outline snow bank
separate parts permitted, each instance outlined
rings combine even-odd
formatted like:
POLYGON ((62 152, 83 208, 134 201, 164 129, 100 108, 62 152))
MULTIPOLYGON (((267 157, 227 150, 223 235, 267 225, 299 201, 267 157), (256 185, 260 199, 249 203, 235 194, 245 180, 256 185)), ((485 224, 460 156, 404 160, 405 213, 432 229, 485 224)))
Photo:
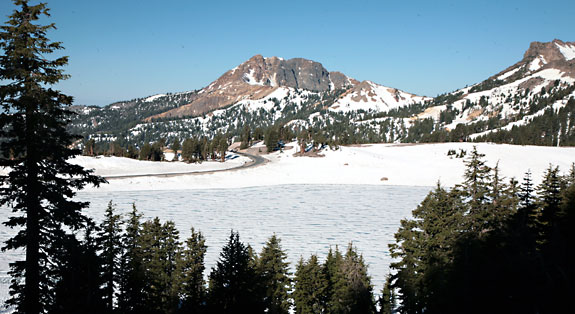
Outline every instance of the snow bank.
MULTIPOLYGON (((234 188, 288 184, 350 184, 420 186, 433 186, 439 181, 446 186, 452 186, 461 182, 464 169, 463 159, 446 156, 449 150, 464 150, 469 153, 475 144, 480 153, 486 154, 487 165, 494 166, 498 161, 503 177, 521 179, 529 168, 537 185, 548 164, 558 165, 562 171, 567 171, 575 159, 575 147, 550 147, 505 145, 482 143, 443 143, 411 145, 375 144, 362 147, 342 147, 337 151, 324 151, 325 157, 293 157, 296 148, 282 152, 277 152, 264 156, 271 162, 257 167, 212 173, 169 177, 142 177, 111 180, 109 184, 103 186, 99 189, 113 191, 223 188, 234 188)), ((100 164, 84 164, 95 169, 98 174, 115 174, 121 167, 111 159, 103 157, 100 164)), ((158 163, 159 168, 155 171, 175 171, 167 168, 174 163, 158 163)), ((146 171, 135 167, 131 173, 135 174, 146 171)), ((293 143, 288 145, 298 146, 293 143)))
POLYGON ((145 161, 119 157, 95 157, 79 156, 71 160, 72 163, 79 164, 88 169, 94 169, 96 174, 102 176, 119 176, 149 174, 165 174, 189 172, 201 172, 226 169, 235 168, 240 166, 251 160, 249 158, 241 156, 223 163, 218 161, 208 161, 200 163, 170 162, 165 161, 161 162, 145 161))

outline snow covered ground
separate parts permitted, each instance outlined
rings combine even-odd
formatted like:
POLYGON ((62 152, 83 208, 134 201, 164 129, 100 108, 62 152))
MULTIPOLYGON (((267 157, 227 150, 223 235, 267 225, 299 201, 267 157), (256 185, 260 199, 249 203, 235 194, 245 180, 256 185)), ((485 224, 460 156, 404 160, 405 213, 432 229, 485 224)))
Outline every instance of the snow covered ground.
MULTIPOLYGON (((209 247, 206 259, 207 272, 214 265, 222 246, 227 240, 230 229, 239 230, 242 241, 250 244, 259 252, 268 237, 275 233, 279 236, 293 266, 301 256, 306 257, 315 252, 323 258, 330 246, 345 245, 351 240, 365 256, 376 291, 381 289, 390 261, 387 244, 391 243, 402 218, 407 217, 439 179, 443 185, 450 186, 461 182, 464 168, 463 159, 447 156, 449 150, 470 152, 475 144, 481 153, 486 154, 488 165, 493 166, 498 162, 503 176, 521 179, 527 169, 531 169, 536 185, 549 164, 559 166, 564 173, 575 160, 575 147, 548 147, 461 143, 437 144, 405 145, 379 144, 360 147, 344 147, 336 151, 324 150, 325 157, 293 157, 297 148, 265 155, 270 162, 257 167, 210 173, 203 173, 166 177, 145 177, 114 179, 98 189, 90 188, 80 192, 78 198, 92 203, 86 214, 101 220, 108 201, 113 199, 121 211, 128 211, 133 201, 146 218, 158 216, 163 220, 174 220, 182 238, 187 237, 192 226, 204 233, 209 247)), ((244 156, 225 163, 211 162, 188 164, 177 162, 150 162, 111 157, 79 157, 73 161, 95 170, 100 175, 126 175, 196 171, 197 172, 236 167, 247 161, 244 156)), ((7 297, 8 278, 6 274, 8 263, 22 257, 23 252, 9 251, 0 254, 0 302, 7 297)), ((7 240, 15 231, 0 225, 0 242, 7 240)), ((5 221, 10 212, 4 208, 0 212, 0 220, 5 221)), ((298 147, 294 142, 288 146, 298 147)))
POLYGON ((228 160, 224 163, 217 161, 208 161, 200 163, 170 162, 162 162, 144 161, 118 157, 107 157, 101 156, 95 157, 79 156, 71 160, 72 163, 79 164, 89 169, 95 169, 95 174, 103 176, 119 176, 145 174, 164 174, 190 172, 200 172, 227 169, 236 168, 250 161, 249 157, 239 156, 234 159, 228 160))
MULTIPOLYGON (((100 191, 160 190, 223 188, 234 188, 288 184, 351 184, 374 185, 432 186, 439 180, 442 185, 451 186, 461 182, 464 168, 463 159, 446 155, 449 150, 470 152, 475 144, 479 152, 485 154, 489 165, 494 167, 498 161, 503 176, 521 180, 528 169, 532 171, 536 184, 550 164, 559 166, 562 171, 567 171, 575 159, 575 147, 557 147, 523 146, 481 143, 442 143, 410 145, 382 144, 366 145, 362 147, 342 147, 337 151, 323 150, 324 157, 293 157, 296 148, 263 156, 271 162, 258 167, 206 174, 189 175, 169 177, 142 177, 110 180, 109 184, 100 187, 100 191)), ((246 161, 240 158, 224 163, 204 163, 200 165, 189 165, 181 163, 151 163, 111 157, 98 159, 82 157, 76 161, 89 168, 95 168, 98 175, 179 172, 186 169, 210 170, 214 167, 232 167, 233 162, 241 163, 246 161)), ((298 147, 292 142, 291 146, 298 147)))
MULTIPOLYGON (((243 188, 141 191, 81 191, 77 199, 90 202, 90 207, 85 213, 100 222, 108 203, 111 199, 122 213, 129 212, 133 201, 146 220, 157 216, 163 221, 170 220, 174 221, 182 240, 189 236, 191 226, 202 232, 206 238, 206 276, 218 259, 222 248, 229 238, 230 229, 239 231, 241 241, 249 244, 259 253, 267 239, 274 234, 280 237, 293 271, 300 257, 308 258, 312 254, 317 254, 323 261, 330 247, 340 246, 343 251, 351 241, 363 255, 368 265, 376 294, 382 289, 391 259, 387 245, 393 241, 393 234, 397 231, 401 219, 409 216, 431 188, 425 187, 354 185, 276 185, 243 188)), ((23 258, 23 252, 8 251, 0 253, 0 303, 8 297, 8 262, 23 258)), ((4 241, 14 234, 14 231, 0 224, 0 241, 4 241)), ((0 210, 0 221, 5 221, 9 214, 9 210, 0 210)))

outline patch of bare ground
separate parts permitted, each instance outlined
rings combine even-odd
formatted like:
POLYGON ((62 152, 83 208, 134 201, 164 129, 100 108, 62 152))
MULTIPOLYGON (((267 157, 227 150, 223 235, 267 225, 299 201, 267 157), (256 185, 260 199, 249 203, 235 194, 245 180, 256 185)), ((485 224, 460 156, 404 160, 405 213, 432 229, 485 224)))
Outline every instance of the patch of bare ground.
POLYGON ((320 153, 319 151, 311 150, 308 152, 304 152, 303 154, 300 152, 294 153, 293 156, 298 157, 325 157, 325 155, 320 153))
MULTIPOLYGON (((246 149, 239 150, 238 152, 243 153, 254 155, 265 155, 270 154, 267 152, 267 148, 265 146, 263 147, 250 147, 246 149)), ((283 151, 289 150, 293 148, 293 146, 288 146, 290 145, 283 147, 283 151)))

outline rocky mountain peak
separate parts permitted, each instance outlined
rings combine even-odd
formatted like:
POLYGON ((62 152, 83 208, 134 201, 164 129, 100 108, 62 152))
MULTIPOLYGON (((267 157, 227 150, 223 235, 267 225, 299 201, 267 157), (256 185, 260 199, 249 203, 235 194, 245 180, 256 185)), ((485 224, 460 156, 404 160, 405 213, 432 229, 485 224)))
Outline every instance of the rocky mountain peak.
POLYGON ((529 59, 531 60, 539 57, 543 57, 546 62, 562 62, 569 61, 575 59, 575 42, 564 42, 560 40, 556 39, 551 42, 532 42, 529 48, 524 55, 524 59, 529 59))
POLYGON ((195 116, 236 103, 245 99, 251 99, 256 100, 265 97, 273 92, 278 88, 293 88, 311 91, 320 92, 349 88, 359 83, 339 72, 330 72, 320 63, 302 58, 285 59, 277 57, 267 57, 257 54, 233 69, 228 71, 215 81, 198 92, 189 104, 174 109, 152 117, 148 119, 170 117, 195 116))
POLYGON ((342 88, 355 85, 355 81, 338 72, 330 72, 320 63, 302 58, 295 58, 286 60, 276 57, 265 58, 260 55, 255 55, 234 69, 226 73, 222 78, 226 81, 233 81, 246 83, 250 85, 268 86, 275 87, 288 87, 320 92, 342 88))

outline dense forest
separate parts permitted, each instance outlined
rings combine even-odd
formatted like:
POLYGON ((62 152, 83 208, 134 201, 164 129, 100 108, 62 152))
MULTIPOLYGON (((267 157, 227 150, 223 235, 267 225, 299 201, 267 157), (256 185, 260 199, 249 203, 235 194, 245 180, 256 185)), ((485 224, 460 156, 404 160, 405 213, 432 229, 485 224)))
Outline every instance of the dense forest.
POLYGON ((540 185, 534 186, 529 171, 521 183, 513 179, 506 180, 501 177, 498 167, 490 168, 484 164, 483 155, 474 150, 466 161, 465 181, 449 190, 438 185, 412 213, 413 218, 404 220, 395 236, 397 242, 389 246, 393 257, 398 260, 391 265, 393 275, 389 277, 384 294, 384 307, 390 310, 396 307, 400 313, 567 313, 575 310, 570 298, 575 292, 575 274, 573 245, 575 237, 575 163, 566 176, 561 176, 557 167, 549 166, 540 185))
POLYGON ((276 235, 272 235, 258 254, 250 246, 241 242, 237 232, 232 231, 220 254, 220 258, 205 281, 204 258, 207 248, 203 234, 192 227, 190 237, 181 242, 173 221, 162 222, 157 218, 143 222, 135 206, 124 218, 118 214, 114 204, 110 201, 104 220, 99 224, 90 224, 81 240, 70 242, 58 268, 58 279, 54 285, 48 312, 59 313, 258 313, 289 313, 292 306, 299 313, 375 313, 375 303, 371 284, 363 258, 351 244, 343 253, 336 247, 328 253, 327 259, 323 263, 314 255, 297 263, 295 273, 291 273, 286 254, 281 247, 281 241, 276 235))

